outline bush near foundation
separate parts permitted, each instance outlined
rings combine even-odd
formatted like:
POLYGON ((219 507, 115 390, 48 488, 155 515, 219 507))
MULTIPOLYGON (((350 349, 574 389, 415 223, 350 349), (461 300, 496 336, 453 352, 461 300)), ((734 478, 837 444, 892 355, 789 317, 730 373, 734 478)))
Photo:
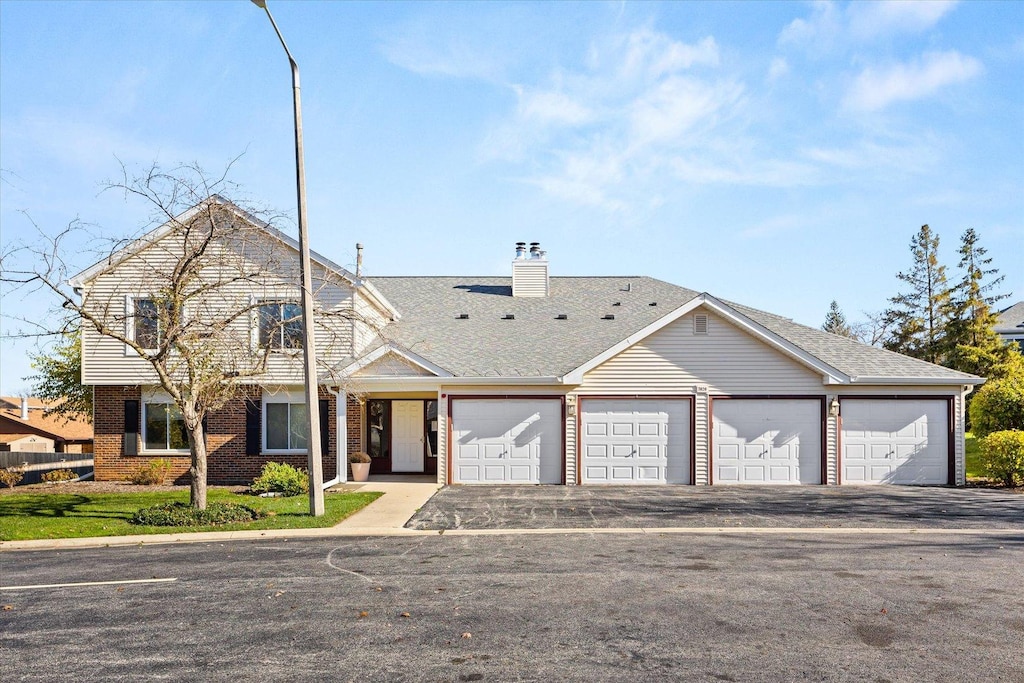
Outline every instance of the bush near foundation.
POLYGON ((23 478, 24 474, 19 468, 5 468, 0 470, 0 484, 13 489, 23 478))
POLYGON ((251 492, 255 494, 270 493, 278 493, 286 497, 300 495, 309 492, 309 477, 307 472, 286 463, 267 462, 263 467, 261 473, 252 483, 250 487, 251 492))
POLYGON ((172 467, 172 462, 167 459, 160 458, 152 460, 145 464, 139 465, 129 478, 132 484, 139 485, 164 485, 172 467))
POLYGON ((55 483, 66 482, 77 478, 79 476, 70 469, 63 468, 45 472, 41 477, 42 482, 55 483))
POLYGON ((991 433, 980 441, 982 465, 987 476, 1000 482, 1009 487, 1024 485, 1024 431, 1016 430, 1006 430, 991 433))

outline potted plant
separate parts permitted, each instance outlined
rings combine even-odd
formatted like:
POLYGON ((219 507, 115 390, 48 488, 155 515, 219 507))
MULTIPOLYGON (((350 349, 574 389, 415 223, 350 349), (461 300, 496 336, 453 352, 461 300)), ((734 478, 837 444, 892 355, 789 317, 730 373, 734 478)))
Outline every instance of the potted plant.
POLYGON ((352 472, 353 481, 358 482, 366 482, 368 478, 371 459, 369 455, 365 452, 357 451, 349 455, 348 459, 352 472))

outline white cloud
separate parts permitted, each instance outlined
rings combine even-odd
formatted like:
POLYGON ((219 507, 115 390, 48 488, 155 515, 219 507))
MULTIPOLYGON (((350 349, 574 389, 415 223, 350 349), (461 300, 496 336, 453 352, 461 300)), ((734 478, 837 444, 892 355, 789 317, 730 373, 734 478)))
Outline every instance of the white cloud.
POLYGON ((673 77, 659 83, 632 103, 629 114, 632 145, 665 144, 686 144, 686 134, 698 124, 713 125, 715 114, 739 100, 743 88, 736 84, 725 82, 709 84, 693 78, 673 77))
POLYGON ((958 0, 890 0, 882 2, 849 2, 842 10, 839 4, 828 0, 819 0, 813 4, 810 16, 793 20, 779 33, 778 44, 800 47, 816 53, 832 52, 852 42, 865 42, 892 35, 920 33, 933 27, 956 6, 958 0))
POLYGON ((781 57, 775 57, 769 65, 768 76, 769 82, 775 82, 789 73, 789 65, 786 59, 781 57))
POLYGON ((423 41, 416 35, 410 36, 395 36, 383 44, 381 50, 387 60, 400 67, 421 75, 488 80, 496 80, 502 70, 501 65, 496 62, 491 53, 456 38, 443 42, 423 41))
POLYGON ((954 50, 940 53, 927 53, 919 60, 912 63, 897 64, 884 69, 867 68, 858 75, 842 102, 846 108, 861 111, 878 111, 897 101, 910 101, 929 97, 946 86, 967 81, 980 74, 983 69, 981 62, 973 57, 962 55, 954 50))
POLYGON ((519 115, 525 119, 546 123, 566 125, 579 125, 590 121, 593 117, 593 112, 585 105, 575 100, 564 93, 555 91, 540 91, 527 93, 522 86, 513 86, 519 97, 519 115))
POLYGON ((854 2, 849 5, 847 13, 850 32, 857 39, 868 40, 881 36, 903 33, 916 33, 929 29, 954 8, 957 0, 891 0, 884 2, 854 2))

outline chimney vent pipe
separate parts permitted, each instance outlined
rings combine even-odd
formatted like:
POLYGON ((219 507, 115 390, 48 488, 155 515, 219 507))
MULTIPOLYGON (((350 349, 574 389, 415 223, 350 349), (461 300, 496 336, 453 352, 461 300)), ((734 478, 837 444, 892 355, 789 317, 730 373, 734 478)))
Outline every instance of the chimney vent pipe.
POLYGON ((24 421, 28 421, 29 417, 29 399, 26 397, 21 397, 21 419, 24 421))

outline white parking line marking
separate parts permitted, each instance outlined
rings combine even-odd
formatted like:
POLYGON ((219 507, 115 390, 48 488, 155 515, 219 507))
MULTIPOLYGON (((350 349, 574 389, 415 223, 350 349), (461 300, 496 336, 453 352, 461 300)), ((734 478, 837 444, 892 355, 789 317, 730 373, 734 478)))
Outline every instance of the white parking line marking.
POLYGON ((172 582, 177 581, 177 577, 173 578, 160 578, 148 579, 126 580, 68 583, 56 584, 44 584, 13 586, 0 586, 0 591, 9 590, 20 590, 54 588, 94 586, 131 584, 157 583, 172 582))

